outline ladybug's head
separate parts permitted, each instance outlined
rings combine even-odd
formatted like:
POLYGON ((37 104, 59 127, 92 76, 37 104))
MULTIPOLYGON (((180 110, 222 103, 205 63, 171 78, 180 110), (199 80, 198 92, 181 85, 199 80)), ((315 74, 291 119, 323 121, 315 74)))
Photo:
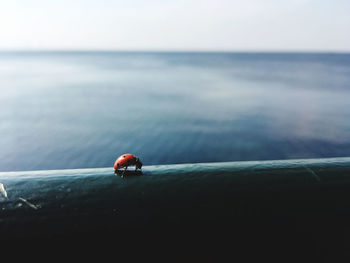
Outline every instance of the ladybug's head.
POLYGON ((142 167, 142 163, 139 158, 136 158, 136 163, 135 164, 138 169, 141 169, 142 167))

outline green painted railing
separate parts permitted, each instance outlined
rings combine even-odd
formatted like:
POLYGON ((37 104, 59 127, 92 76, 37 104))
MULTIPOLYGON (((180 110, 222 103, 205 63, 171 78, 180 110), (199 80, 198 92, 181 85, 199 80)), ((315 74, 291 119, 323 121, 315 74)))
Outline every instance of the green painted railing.
POLYGON ((214 163, 148 166, 143 166, 143 174, 138 176, 129 173, 122 177, 115 175, 112 168, 11 172, 0 172, 0 240, 42 240, 67 237, 71 239, 84 238, 92 236, 102 238, 106 235, 119 235, 136 231, 163 232, 176 234, 183 233, 233 233, 237 237, 247 237, 248 233, 259 233, 259 237, 271 235, 281 240, 288 235, 288 240, 299 240, 298 244, 305 242, 305 246, 319 245, 345 241, 338 236, 344 237, 350 233, 350 158, 329 158, 321 159, 214 163))

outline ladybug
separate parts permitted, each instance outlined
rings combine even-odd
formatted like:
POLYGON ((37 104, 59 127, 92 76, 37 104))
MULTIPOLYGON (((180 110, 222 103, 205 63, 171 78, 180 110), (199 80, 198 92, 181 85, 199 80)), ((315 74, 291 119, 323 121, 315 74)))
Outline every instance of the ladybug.
POLYGON ((124 154, 122 155, 116 159, 114 166, 114 170, 116 174, 118 170, 122 168, 125 168, 122 175, 124 175, 125 171, 126 171, 128 166, 133 165, 135 165, 135 171, 139 170, 137 169, 141 170, 142 166, 142 163, 139 158, 131 154, 124 154))

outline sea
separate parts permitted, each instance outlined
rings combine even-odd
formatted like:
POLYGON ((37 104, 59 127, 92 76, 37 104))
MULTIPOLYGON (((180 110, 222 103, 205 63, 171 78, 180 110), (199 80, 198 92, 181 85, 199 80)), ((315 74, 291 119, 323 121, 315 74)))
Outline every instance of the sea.
POLYGON ((61 51, 1 51, 0 56, 0 171, 12 171, 82 168, 112 167, 116 158, 125 153, 131 153, 139 157, 145 165, 212 162, 338 157, 350 156, 350 54, 334 53, 273 53, 182 52, 61 51))

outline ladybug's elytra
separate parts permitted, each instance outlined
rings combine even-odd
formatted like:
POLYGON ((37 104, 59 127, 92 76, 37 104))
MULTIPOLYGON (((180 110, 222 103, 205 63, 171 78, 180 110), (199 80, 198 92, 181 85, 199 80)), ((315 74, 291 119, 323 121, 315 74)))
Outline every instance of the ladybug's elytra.
POLYGON ((127 167, 133 165, 135 165, 135 171, 142 168, 142 163, 139 158, 131 154, 124 154, 117 158, 116 162, 115 160, 114 169, 116 173, 120 168, 125 168, 124 172, 125 170, 126 172, 127 167))

